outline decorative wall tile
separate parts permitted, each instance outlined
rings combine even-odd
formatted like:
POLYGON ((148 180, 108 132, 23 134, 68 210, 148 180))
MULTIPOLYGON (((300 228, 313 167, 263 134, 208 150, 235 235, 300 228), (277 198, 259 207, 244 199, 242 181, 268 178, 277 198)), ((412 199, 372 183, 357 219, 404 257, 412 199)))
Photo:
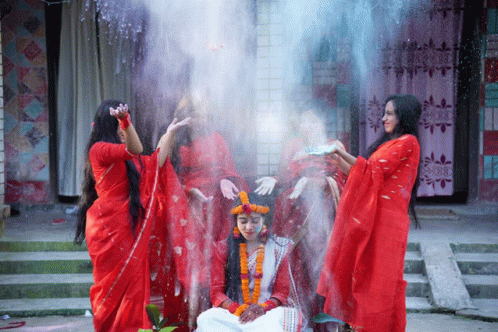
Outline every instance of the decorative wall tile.
POLYGON ((498 9, 494 8, 488 8, 486 17, 487 21, 486 28, 486 33, 489 34, 497 34, 498 32, 498 21, 497 19, 498 9))
POLYGON ((4 84, 5 154, 5 170, 6 182, 5 197, 8 202, 15 202, 19 201, 31 203, 47 202, 50 185, 49 168, 47 80, 44 1, 22 0, 16 2, 13 10, 2 18, 2 64, 4 84))
POLYGON ((498 82, 498 59, 489 59, 489 58, 485 60, 485 81, 489 83, 491 83, 498 82))
POLYGON ((483 136, 484 143, 483 141, 484 152, 483 150, 484 155, 498 155, 498 131, 484 131, 483 136))

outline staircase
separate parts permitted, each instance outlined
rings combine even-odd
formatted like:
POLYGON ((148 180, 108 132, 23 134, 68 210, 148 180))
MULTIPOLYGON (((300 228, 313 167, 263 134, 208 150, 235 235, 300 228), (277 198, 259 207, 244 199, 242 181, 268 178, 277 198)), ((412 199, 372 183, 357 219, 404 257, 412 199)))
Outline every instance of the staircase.
MULTIPOLYGON (((75 246, 71 242, 13 241, 0 241, 0 316, 7 314, 13 317, 44 316, 49 315, 82 315, 87 310, 91 311, 89 296, 89 289, 93 282, 91 273, 92 267, 86 246, 75 246)), ((450 303, 439 285, 449 275, 444 273, 441 280, 431 277, 430 264, 430 257, 424 257, 424 243, 408 243, 405 259, 404 278, 407 282, 406 297, 407 312, 455 312, 461 315, 473 318, 496 320, 496 312, 489 313, 489 308, 498 308, 498 244, 459 244, 450 246, 450 259, 456 261, 458 278, 462 281, 462 288, 473 308, 463 309, 449 307, 444 303, 450 303)))
POLYGON ((461 314, 474 318, 477 314, 481 317, 495 316, 498 311, 498 244, 460 244, 458 245, 452 245, 455 259, 462 274, 462 278, 468 291, 473 303, 478 311, 467 310, 461 314), (490 315, 489 308, 495 308, 494 315, 490 315))
POLYGON ((405 258, 404 275, 404 279, 407 283, 406 294, 406 306, 407 312, 427 312, 432 311, 433 307, 429 304, 430 287, 425 271, 425 266, 420 251, 420 245, 417 243, 408 243, 405 258))
POLYGON ((12 317, 20 317, 54 315, 83 315, 87 309, 91 311, 89 297, 89 289, 93 282, 91 261, 85 246, 76 246, 69 242, 42 242, 0 241, 0 315, 7 314, 12 317))

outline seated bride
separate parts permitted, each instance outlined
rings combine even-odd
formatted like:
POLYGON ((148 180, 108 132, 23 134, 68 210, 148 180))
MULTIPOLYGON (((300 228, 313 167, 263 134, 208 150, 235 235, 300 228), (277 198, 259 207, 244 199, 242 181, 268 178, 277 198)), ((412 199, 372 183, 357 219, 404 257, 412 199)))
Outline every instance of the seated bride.
POLYGON ((302 323, 302 317, 301 312, 291 305, 290 295, 292 286, 288 257, 292 244, 291 240, 279 237, 271 236, 265 224, 264 216, 269 212, 269 207, 258 205, 258 196, 241 191, 232 211, 234 218, 234 226, 233 233, 225 240, 218 242, 214 254, 211 277, 211 288, 210 295, 213 308, 202 313, 197 319, 197 332, 245 331, 278 332, 301 331, 302 323))

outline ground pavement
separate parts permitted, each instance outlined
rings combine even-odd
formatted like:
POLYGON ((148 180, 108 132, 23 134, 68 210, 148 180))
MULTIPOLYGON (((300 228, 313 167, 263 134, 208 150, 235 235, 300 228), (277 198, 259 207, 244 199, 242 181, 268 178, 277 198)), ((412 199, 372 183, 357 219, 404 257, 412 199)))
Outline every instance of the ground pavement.
MULTIPOLYGON (((423 243, 429 246, 443 243, 460 244, 476 243, 483 244, 498 245, 498 205, 475 204, 469 205, 448 206, 446 210, 452 213, 440 213, 446 207, 419 206, 420 217, 422 225, 421 229, 411 229, 409 235, 409 242, 423 243)), ((17 241, 71 241, 74 235, 75 216, 65 212, 70 206, 59 205, 40 207, 24 207, 19 215, 8 218, 5 224, 5 237, 0 240, 17 241)), ((408 312, 407 317, 407 332, 422 331, 426 332, 467 331, 498 331, 498 308, 490 308, 491 314, 482 316, 474 314, 471 310, 447 313, 419 312, 408 312)), ((57 316, 12 318, 4 319, 0 315, 0 329, 16 331, 77 331, 82 332, 93 331, 91 317, 79 316, 57 316)))

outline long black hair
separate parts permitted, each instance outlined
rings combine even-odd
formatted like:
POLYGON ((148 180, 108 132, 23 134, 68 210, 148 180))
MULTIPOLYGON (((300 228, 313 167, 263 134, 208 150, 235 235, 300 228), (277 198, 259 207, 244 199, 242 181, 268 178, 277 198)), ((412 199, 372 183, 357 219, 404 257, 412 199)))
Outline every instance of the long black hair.
MULTIPOLYGON (((115 108, 124 103, 118 100, 113 100, 109 99, 103 101, 98 108, 94 118, 93 126, 89 141, 86 148, 84 175, 82 191, 78 205, 79 205, 77 227, 74 242, 79 245, 85 240, 86 217, 86 213, 93 203, 98 197, 95 187, 95 180, 89 158, 89 152, 91 147, 97 142, 106 142, 110 143, 121 144, 117 131, 119 125, 118 121, 114 116, 110 115, 109 108, 115 108)), ((130 200, 129 207, 131 227, 134 232, 139 218, 144 209, 140 201, 139 183, 140 179, 139 173, 132 160, 125 161, 128 179, 130 188, 129 192, 130 200)))
MULTIPOLYGON (((241 234, 237 237, 235 237, 232 232, 227 239, 228 254, 227 263, 225 269, 225 294, 233 301, 238 301, 239 295, 241 291, 240 266, 239 244, 246 242, 245 238, 241 234)), ((262 205, 262 202, 260 196, 253 193, 247 193, 251 204, 262 205)), ((234 203, 234 207, 241 205, 243 204, 238 196, 234 203)), ((234 223, 234 228, 237 224, 237 215, 234 215, 233 219, 234 223)))
MULTIPOLYGON (((179 151, 182 146, 187 146, 191 144, 192 140, 192 135, 193 129, 189 126, 186 126, 179 128, 175 136, 175 141, 170 158, 171 162, 176 174, 181 175, 181 159, 179 151)), ((194 113, 194 106, 192 101, 190 97, 184 96, 180 101, 175 111, 174 117, 176 117, 180 121, 190 116, 194 113)))
MULTIPOLYGON (((398 123, 391 134, 386 132, 382 135, 368 147, 362 156, 367 159, 377 150, 379 146, 388 141, 399 137, 406 134, 411 134, 418 138, 418 127, 422 109, 421 105, 417 98, 411 95, 403 94, 398 95, 392 95, 386 99, 385 106, 389 102, 393 103, 395 113, 398 119, 398 123)), ((418 178, 420 166, 419 167, 415 183, 412 189, 409 205, 409 209, 413 216, 416 229, 420 226, 415 210, 415 205, 416 193, 418 188, 419 182, 418 178)))

